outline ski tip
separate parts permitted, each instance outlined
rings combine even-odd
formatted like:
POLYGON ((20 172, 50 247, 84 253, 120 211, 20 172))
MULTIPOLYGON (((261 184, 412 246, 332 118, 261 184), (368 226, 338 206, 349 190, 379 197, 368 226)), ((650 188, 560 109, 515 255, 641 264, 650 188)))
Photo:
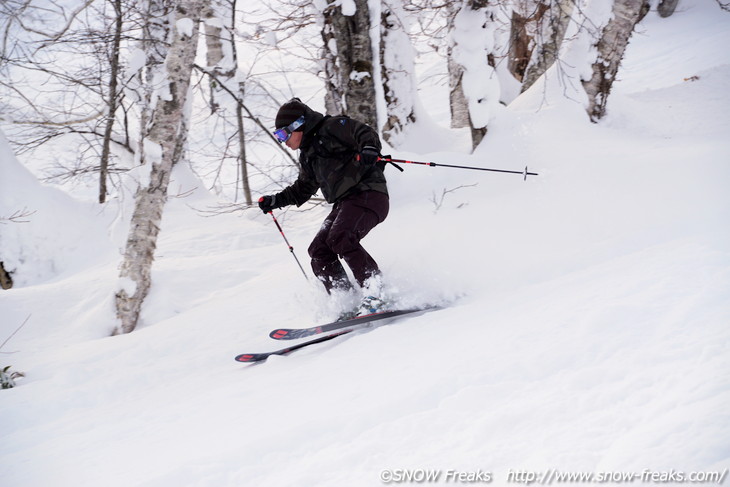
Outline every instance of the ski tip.
POLYGON ((276 340, 292 340, 296 339, 303 338, 316 334, 321 333, 322 331, 321 327, 314 327, 316 328, 298 329, 278 329, 274 330, 269 333, 269 337, 276 340))
POLYGON ((274 330, 269 334, 270 338, 277 339, 283 339, 287 338, 287 335, 289 335, 289 330, 283 329, 276 329, 278 330, 274 330))
POLYGON ((236 362, 251 363, 260 361, 265 359, 269 355, 263 354, 241 354, 235 357, 236 362))

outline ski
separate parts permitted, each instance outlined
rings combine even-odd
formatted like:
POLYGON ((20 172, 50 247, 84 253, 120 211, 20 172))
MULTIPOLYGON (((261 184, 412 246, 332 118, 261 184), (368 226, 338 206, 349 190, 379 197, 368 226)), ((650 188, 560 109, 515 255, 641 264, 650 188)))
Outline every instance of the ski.
POLYGON ((273 355, 285 355, 296 350, 315 344, 324 342, 375 324, 380 325, 386 324, 386 319, 421 312, 426 312, 441 309, 438 307, 385 311, 341 321, 304 329, 278 329, 271 332, 270 337, 277 339, 287 339, 302 338, 316 335, 325 334, 312 339, 276 351, 260 353, 244 353, 235 357, 236 362, 249 363, 261 362, 273 355))
POLYGON ((354 329, 346 329, 330 334, 318 337, 314 339, 296 344, 282 349, 271 352, 257 353, 249 353, 241 354, 235 357, 235 361, 246 363, 253 363, 263 361, 273 355, 284 355, 307 346, 327 341, 354 331, 354 329))
POLYGON ((413 309, 394 310, 378 312, 353 318, 307 328, 296 329, 282 328, 276 329, 270 332, 269 336, 274 339, 281 340, 287 340, 303 338, 336 330, 363 325, 369 324, 373 322, 385 319, 418 312, 424 312, 436 308, 417 308, 413 309))

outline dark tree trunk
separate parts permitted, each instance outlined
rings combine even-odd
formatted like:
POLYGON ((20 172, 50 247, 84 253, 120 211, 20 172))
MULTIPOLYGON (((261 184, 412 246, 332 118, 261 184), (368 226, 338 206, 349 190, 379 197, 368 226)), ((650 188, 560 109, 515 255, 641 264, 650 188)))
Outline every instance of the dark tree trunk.
POLYGON ((111 70, 110 77, 106 123, 104 134, 100 166, 99 203, 104 203, 106 199, 109 161, 110 157, 110 147, 118 101, 118 80, 120 68, 120 48, 123 25, 122 8, 122 4, 121 0, 113 0, 112 4, 115 12, 115 26, 110 61, 111 70))
POLYGON ((522 16, 519 12, 513 11, 511 19, 510 39, 508 63, 509 70, 516 79, 522 82, 531 57, 532 48, 531 43, 532 40, 528 33, 527 28, 528 22, 533 22, 537 20, 530 17, 522 16))
POLYGON ((378 127, 374 78, 373 50, 370 35, 370 17, 367 0, 354 0, 356 7, 354 15, 348 16, 343 14, 341 6, 333 6, 325 11, 325 15, 330 17, 336 43, 338 64, 343 85, 346 114, 373 127, 378 127))
POLYGON ((658 14, 663 18, 669 17, 673 14, 675 10, 679 0, 662 0, 659 4, 657 8, 658 14))
POLYGON ((3 289, 8 289, 12 288, 13 284, 12 278, 11 278, 10 274, 6 271, 4 267, 3 262, 0 262, 0 287, 3 289))

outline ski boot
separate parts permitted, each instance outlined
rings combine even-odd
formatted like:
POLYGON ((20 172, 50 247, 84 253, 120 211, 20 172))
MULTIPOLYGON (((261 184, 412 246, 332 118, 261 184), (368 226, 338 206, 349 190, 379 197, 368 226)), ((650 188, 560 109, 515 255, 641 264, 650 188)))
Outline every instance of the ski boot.
POLYGON ((357 316, 362 316, 376 313, 387 310, 387 304, 382 298, 375 296, 366 296, 363 300, 358 309, 357 316))

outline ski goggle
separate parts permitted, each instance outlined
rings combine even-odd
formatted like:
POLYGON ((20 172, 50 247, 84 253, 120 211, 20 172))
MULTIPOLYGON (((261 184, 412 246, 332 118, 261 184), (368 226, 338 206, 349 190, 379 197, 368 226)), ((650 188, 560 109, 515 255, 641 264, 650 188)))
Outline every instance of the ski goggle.
POLYGON ((282 143, 286 142, 291 137, 292 133, 302 126, 306 122, 303 115, 286 127, 281 128, 274 131, 273 133, 279 142, 282 143))

